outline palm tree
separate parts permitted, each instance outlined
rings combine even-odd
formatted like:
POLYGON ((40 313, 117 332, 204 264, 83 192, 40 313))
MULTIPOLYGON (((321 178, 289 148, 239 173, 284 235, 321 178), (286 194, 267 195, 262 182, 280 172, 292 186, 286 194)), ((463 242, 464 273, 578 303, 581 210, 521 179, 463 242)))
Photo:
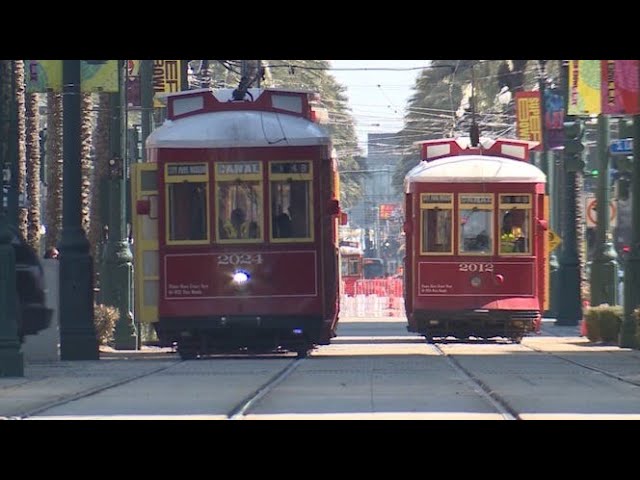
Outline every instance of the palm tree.
POLYGON ((95 128, 93 142, 95 154, 93 164, 94 169, 92 178, 91 189, 91 197, 90 224, 88 232, 88 239, 90 244, 92 258, 94 259, 95 283, 97 287, 99 280, 98 276, 101 252, 100 246, 102 241, 102 229, 104 222, 101 212, 102 204, 101 199, 103 183, 106 175, 109 157, 109 130, 110 124, 109 95, 105 93, 98 93, 98 104, 95 128))
POLYGON ((80 153, 81 175, 81 225, 87 236, 90 229, 91 191, 92 180, 91 169, 92 117, 93 117, 92 106, 92 93, 82 93, 81 97, 81 146, 80 153))
POLYGON ((48 92, 47 97, 47 127, 46 148, 48 163, 47 182, 48 186, 46 212, 47 224, 46 247, 48 249, 56 246, 60 240, 62 227, 62 197, 63 177, 62 134, 62 97, 60 93, 48 92))
MULTIPOLYGON (((18 197, 23 200, 26 199, 26 129, 25 106, 25 83, 24 60, 16 60, 14 63, 15 87, 15 98, 17 110, 18 159, 17 179, 18 197)), ((18 228, 23 238, 27 238, 28 212, 27 208, 23 207, 24 203, 20 202, 18 209, 18 228)))
POLYGON ((39 108, 39 94, 31 93, 27 95, 26 128, 26 147, 27 163, 28 213, 27 241, 35 251, 40 251, 40 228, 41 224, 40 213, 40 144, 39 125, 40 121, 39 108))

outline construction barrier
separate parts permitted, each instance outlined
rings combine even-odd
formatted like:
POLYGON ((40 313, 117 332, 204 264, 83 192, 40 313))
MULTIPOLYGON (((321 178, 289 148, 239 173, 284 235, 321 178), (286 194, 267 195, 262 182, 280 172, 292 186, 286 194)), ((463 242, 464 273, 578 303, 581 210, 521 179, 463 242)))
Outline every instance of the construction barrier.
POLYGON ((354 285, 353 291, 353 295, 349 295, 345 294, 341 295, 341 314, 347 317, 401 317, 405 316, 403 292, 403 280, 396 278, 389 278, 385 279, 379 279, 357 280, 354 285))

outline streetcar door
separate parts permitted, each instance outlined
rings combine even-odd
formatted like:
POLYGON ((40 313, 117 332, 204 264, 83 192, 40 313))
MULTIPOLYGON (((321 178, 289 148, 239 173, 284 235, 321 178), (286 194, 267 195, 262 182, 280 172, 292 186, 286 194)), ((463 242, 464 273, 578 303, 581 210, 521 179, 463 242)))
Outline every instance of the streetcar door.
POLYGON ((158 222, 158 176, 156 163, 132 163, 131 168, 132 202, 133 216, 132 214, 134 270, 134 290, 135 318, 141 322, 148 324, 158 321, 159 279, 158 222))

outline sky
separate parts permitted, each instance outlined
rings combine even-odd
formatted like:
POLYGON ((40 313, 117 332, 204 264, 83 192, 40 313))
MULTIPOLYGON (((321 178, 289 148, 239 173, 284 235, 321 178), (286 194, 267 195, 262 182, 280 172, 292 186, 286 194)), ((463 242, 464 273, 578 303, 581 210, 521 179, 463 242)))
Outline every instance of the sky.
POLYGON ((375 70, 392 68, 403 69, 424 67, 429 65, 430 60, 331 60, 332 69, 330 72, 338 82, 347 88, 347 94, 352 114, 356 122, 356 129, 359 145, 366 156, 367 133, 383 133, 396 132, 402 129, 406 103, 412 94, 415 81, 421 70, 375 70), (348 68, 369 69, 360 71, 335 70, 348 68))

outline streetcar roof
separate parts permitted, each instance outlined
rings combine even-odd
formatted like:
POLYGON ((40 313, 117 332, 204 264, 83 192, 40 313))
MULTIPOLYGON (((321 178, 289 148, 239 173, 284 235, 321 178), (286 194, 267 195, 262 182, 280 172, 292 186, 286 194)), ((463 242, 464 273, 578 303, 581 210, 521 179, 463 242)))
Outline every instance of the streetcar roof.
POLYGON ((343 245, 339 247, 341 255, 362 255, 363 253, 362 249, 358 247, 345 246, 343 245))
POLYGON ((430 162, 422 161, 405 175, 405 191, 409 194, 409 184, 414 183, 546 183, 546 175, 537 167, 527 162, 499 157, 479 155, 463 155, 441 158, 430 162))
POLYGON ((330 145, 330 138, 327 130, 318 124, 302 117, 273 112, 272 111, 227 111, 209 112, 167 121, 148 136, 146 143, 146 148, 207 148, 304 146, 330 145))

